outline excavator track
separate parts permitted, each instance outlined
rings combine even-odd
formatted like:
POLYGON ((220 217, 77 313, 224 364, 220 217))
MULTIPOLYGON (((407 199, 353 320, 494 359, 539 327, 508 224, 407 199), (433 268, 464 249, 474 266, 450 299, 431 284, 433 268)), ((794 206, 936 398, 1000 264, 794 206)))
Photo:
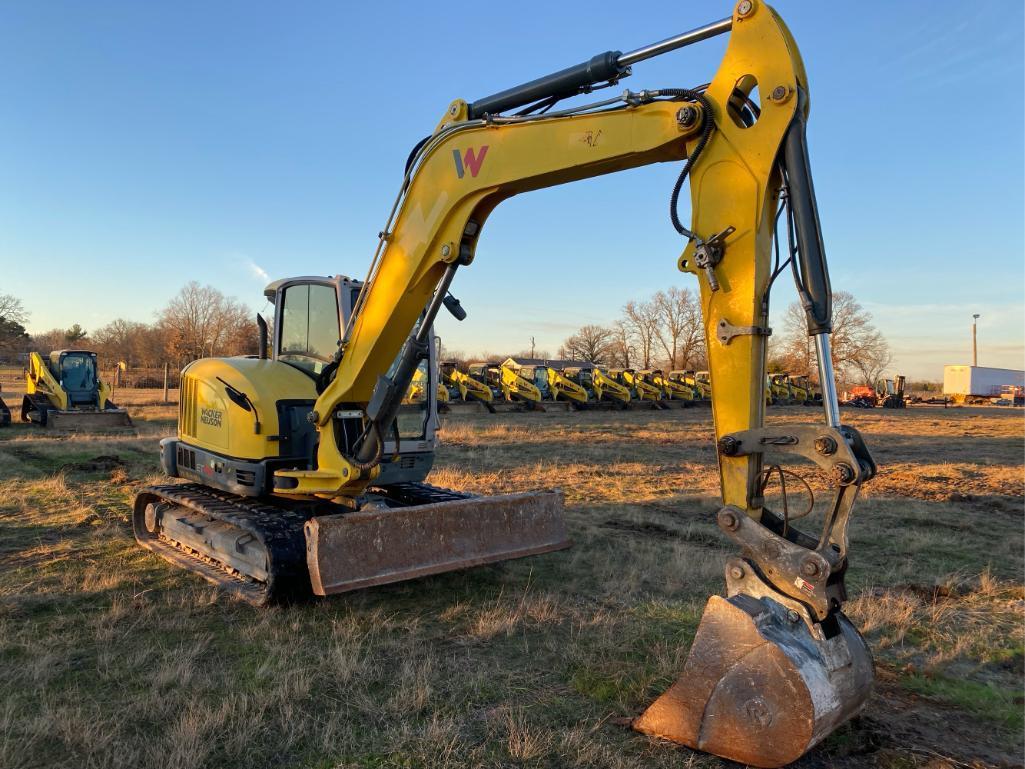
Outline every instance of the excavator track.
MULTIPOLYGON (((325 503, 293 503, 286 506, 220 492, 197 483, 152 485, 141 490, 134 501, 133 528, 138 543, 178 567, 197 574, 226 592, 255 606, 295 602, 313 597, 306 555, 305 523, 316 516, 337 513, 337 508, 325 503), (210 543, 219 541, 233 544, 239 554, 245 553, 246 559, 236 560, 210 543)), ((467 499, 472 495, 419 483, 404 483, 372 489, 373 494, 402 507, 467 499)))
POLYGON ((304 524, 319 511, 316 505, 289 507, 272 505, 260 500, 223 493, 198 484, 186 483, 145 487, 136 497, 133 518, 134 533, 139 544, 157 553, 175 565, 198 574, 227 592, 255 605, 263 605, 301 600, 311 595, 305 556, 304 524), (239 544, 259 560, 262 549, 263 569, 246 569, 240 562, 232 563, 215 549, 202 546, 206 530, 216 528, 229 534, 237 533, 239 544), (191 531, 195 536, 183 537, 176 532, 191 531), (171 520, 180 524, 172 528, 171 520))

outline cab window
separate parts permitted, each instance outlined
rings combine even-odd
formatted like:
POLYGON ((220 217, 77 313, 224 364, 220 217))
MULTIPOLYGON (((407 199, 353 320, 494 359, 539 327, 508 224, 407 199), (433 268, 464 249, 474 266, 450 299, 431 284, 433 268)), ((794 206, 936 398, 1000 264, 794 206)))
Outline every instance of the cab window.
POLYGON ((340 336, 337 301, 335 290, 332 286, 306 284, 293 286, 286 289, 282 303, 282 316, 280 322, 278 359, 314 375, 318 375, 331 360, 336 350, 340 336))

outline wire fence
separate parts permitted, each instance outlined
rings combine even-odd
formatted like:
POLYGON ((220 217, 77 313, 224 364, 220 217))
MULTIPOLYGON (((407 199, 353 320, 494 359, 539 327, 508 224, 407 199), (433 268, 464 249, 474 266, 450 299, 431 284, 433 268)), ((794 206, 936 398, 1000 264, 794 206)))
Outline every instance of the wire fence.
MULTIPOLYGON (((117 388, 160 389, 164 388, 165 367, 143 367, 133 368, 123 371, 116 367, 99 369, 101 380, 117 388)), ((25 381, 25 367, 18 365, 0 365, 0 385, 9 388, 23 385, 25 381)), ((178 389, 180 374, 176 366, 169 366, 167 368, 167 384, 170 389, 178 389)))

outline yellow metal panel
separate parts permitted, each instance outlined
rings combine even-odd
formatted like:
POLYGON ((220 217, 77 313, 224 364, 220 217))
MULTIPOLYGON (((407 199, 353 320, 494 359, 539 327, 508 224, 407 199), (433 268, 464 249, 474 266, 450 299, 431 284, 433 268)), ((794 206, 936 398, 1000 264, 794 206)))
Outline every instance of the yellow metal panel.
POLYGON ((30 395, 37 394, 46 396, 55 408, 62 410, 68 410, 68 399, 67 394, 50 372, 43 358, 36 352, 29 352, 29 365, 26 371, 26 393, 30 395))
MULTIPOLYGON (((713 293, 703 272, 693 264, 693 244, 689 245, 680 260, 681 270, 698 273, 713 395, 712 406, 717 437, 763 424, 766 337, 755 335, 736 336, 725 346, 715 335, 716 325, 723 319, 738 327, 768 325, 761 306, 770 271, 772 225, 780 179, 774 162, 798 101, 795 88, 806 88, 803 64, 788 32, 774 11, 759 0, 752 0, 753 10, 743 18, 734 14, 733 27, 724 59, 706 94, 715 112, 717 129, 691 175, 693 230, 704 239, 733 226, 736 230, 726 241, 724 260, 715 268, 721 288, 713 293), (754 77, 762 96, 760 117, 752 127, 740 127, 727 113, 726 106, 736 85, 754 77), (769 98, 779 87, 782 99, 769 98)), ((760 509, 750 507, 751 494, 759 468, 757 456, 719 458, 724 503, 746 509, 751 516, 760 516, 760 509)))
POLYGON ((279 442, 269 439, 280 434, 276 403, 283 400, 315 400, 317 395, 312 378, 283 362, 240 357, 200 359, 183 370, 180 400, 179 438, 191 445, 235 458, 257 460, 278 456, 279 442), (261 424, 260 432, 256 434, 254 415, 228 400, 222 380, 248 396, 256 406, 261 424))

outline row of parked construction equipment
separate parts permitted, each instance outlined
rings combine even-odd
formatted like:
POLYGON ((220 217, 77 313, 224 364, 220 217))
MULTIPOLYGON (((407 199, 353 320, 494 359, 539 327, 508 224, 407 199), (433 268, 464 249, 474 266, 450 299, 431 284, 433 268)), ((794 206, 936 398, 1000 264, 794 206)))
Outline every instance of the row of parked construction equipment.
MULTIPOLYGON (((711 404, 710 374, 706 371, 618 368, 610 368, 582 361, 523 358, 509 358, 502 362, 470 362, 462 370, 455 361, 445 361, 440 364, 437 398, 441 412, 454 403, 477 403, 494 414, 500 405, 520 411, 544 410, 545 404, 563 403, 572 408, 641 408, 664 409, 711 404)), ((806 375, 772 374, 766 379, 766 403, 772 405, 813 405, 821 403, 821 393, 806 375)), ((425 376, 422 372, 413 382, 407 394, 407 400, 422 400, 425 376)))

